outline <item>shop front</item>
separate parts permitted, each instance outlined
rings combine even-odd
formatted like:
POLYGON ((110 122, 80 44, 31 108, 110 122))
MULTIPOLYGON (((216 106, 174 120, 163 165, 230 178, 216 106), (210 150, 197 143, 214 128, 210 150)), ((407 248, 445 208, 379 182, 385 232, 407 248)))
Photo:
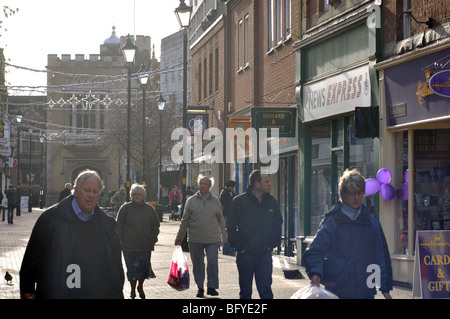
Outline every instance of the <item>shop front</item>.
POLYGON ((381 158, 381 166, 389 168, 392 173, 392 185, 397 191, 397 196, 391 201, 380 200, 381 221, 389 244, 395 281, 412 284, 413 274, 416 232, 422 230, 450 230, 450 74, 449 70, 450 60, 450 48, 441 46, 430 49, 423 49, 399 59, 378 63, 377 68, 380 72, 380 90, 384 98, 380 110, 383 110, 381 125, 386 125, 385 129, 381 129, 382 139, 381 147, 383 151, 381 158))
MULTIPOLYGON (((314 236, 325 215, 339 200, 338 187, 339 180, 345 170, 357 168, 365 178, 375 177, 379 166, 379 140, 376 135, 363 137, 355 133, 355 110, 359 107, 375 109, 379 106, 377 73, 373 66, 375 61, 370 57, 375 57, 376 39, 372 30, 366 23, 367 16, 362 14, 354 19, 348 19, 343 22, 344 27, 334 29, 330 28, 319 33, 314 37, 306 38, 295 45, 297 57, 297 100, 299 104, 299 228, 298 241, 299 257, 307 245, 307 238, 314 236)), ((378 216, 378 194, 365 196, 364 204, 378 216)), ((301 264, 301 257, 296 261, 301 264)))
POLYGON ((297 107, 253 107, 249 108, 251 115, 234 115, 229 117, 228 127, 231 134, 237 134, 235 130, 242 129, 246 134, 244 139, 231 135, 227 139, 235 139, 234 156, 234 162, 229 167, 231 177, 237 182, 235 187, 236 195, 245 192, 249 184, 249 175, 253 169, 264 167, 270 168, 269 173, 271 184, 271 193, 278 201, 283 219, 281 244, 277 252, 292 257, 295 253, 295 238, 299 231, 298 198, 298 150, 297 107), (278 129, 278 136, 270 135, 274 128, 278 129), (245 156, 238 157, 239 150, 245 150, 245 156), (250 130, 254 130, 255 134, 251 135, 250 130), (264 148, 263 143, 268 143, 264 148), (261 129, 267 129, 266 133, 261 129))

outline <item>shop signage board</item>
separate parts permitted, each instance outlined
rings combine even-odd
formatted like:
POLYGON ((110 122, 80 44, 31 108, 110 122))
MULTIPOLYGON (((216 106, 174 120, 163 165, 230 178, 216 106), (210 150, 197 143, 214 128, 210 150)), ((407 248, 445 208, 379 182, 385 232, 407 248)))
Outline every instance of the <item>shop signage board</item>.
POLYGON ((202 133, 209 128, 208 118, 208 114, 187 114, 187 124, 186 126, 188 130, 189 130, 191 134, 194 134, 194 132, 202 132, 202 133))
POLYGON ((450 70, 446 70, 436 73, 430 78, 429 82, 429 86, 433 92, 434 91, 437 94, 441 96, 448 97, 450 97, 450 70))
POLYGON ((302 121, 306 122, 354 111, 355 106, 371 106, 371 88, 369 72, 369 66, 365 65, 360 67, 345 71, 334 76, 326 77, 328 78, 307 84, 302 86, 302 121))
POLYGON ((257 131, 261 128, 265 128, 269 130, 277 128, 279 129, 279 137, 295 137, 296 131, 296 122, 297 118, 296 113, 296 108, 260 107, 252 107, 251 112, 251 124, 257 131))
POLYGON ((450 230, 443 230, 441 231, 417 231, 416 239, 415 258, 413 285, 413 297, 421 297, 424 299, 439 299, 450 298, 450 230))

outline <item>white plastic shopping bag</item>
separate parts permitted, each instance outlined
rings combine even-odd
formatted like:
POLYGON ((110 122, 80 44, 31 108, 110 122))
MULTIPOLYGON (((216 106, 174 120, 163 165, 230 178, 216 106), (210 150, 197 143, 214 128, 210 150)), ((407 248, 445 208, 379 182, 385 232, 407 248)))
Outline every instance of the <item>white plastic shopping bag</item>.
POLYGON ((189 281, 190 281, 188 268, 186 258, 182 250, 181 246, 177 245, 174 250, 172 259, 171 268, 169 274, 168 280, 167 281, 168 285, 175 289, 179 291, 185 290, 189 288, 189 281))
POLYGON ((310 285, 304 287, 300 289, 291 296, 290 299, 339 299, 336 295, 325 289, 321 287, 318 287, 315 285, 310 284, 310 285))

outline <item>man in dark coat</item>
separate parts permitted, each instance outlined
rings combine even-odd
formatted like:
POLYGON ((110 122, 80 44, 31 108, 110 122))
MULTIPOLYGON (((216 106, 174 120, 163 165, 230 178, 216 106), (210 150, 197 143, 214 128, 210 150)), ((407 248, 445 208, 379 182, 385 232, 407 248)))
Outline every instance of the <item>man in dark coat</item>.
POLYGON ((103 189, 103 183, 99 175, 94 171, 87 171, 80 173, 75 182, 74 193, 41 214, 34 227, 24 255, 20 272, 20 286, 21 298, 26 299, 42 298, 55 299, 110 299, 123 298, 124 273, 122 265, 120 241, 117 234, 115 221, 98 207, 97 202, 99 195, 103 189))
POLYGON ((72 184, 70 183, 66 183, 65 186, 64 191, 63 189, 60 193, 58 202, 62 201, 65 198, 70 195, 71 195, 72 189, 72 184))
MULTIPOLYGON (((222 213, 224 218, 225 224, 227 224, 228 214, 229 208, 232 200, 235 196, 234 189, 235 185, 234 181, 230 180, 225 183, 223 188, 219 196, 220 201, 222 205, 222 213)), ((231 248, 228 242, 224 243, 223 244, 223 254, 226 255, 234 255, 236 251, 232 248, 231 248)))
POLYGON ((270 189, 271 183, 268 175, 262 174, 257 169, 250 174, 250 186, 246 193, 237 196, 232 200, 228 217, 227 233, 230 245, 236 249, 237 253, 236 262, 239 274, 240 296, 241 299, 251 299, 252 290, 253 276, 255 277, 257 288, 261 299, 273 299, 273 293, 271 288, 272 280, 272 250, 280 244, 281 238, 281 232, 282 218, 277 201, 270 193, 270 189))
MULTIPOLYGON (((17 201, 18 201, 16 188, 11 184, 7 190, 6 191, 7 202, 8 214, 8 222, 9 224, 13 224, 14 210, 15 209, 19 210, 17 201)), ((16 212, 17 216, 20 216, 20 212, 18 211, 16 212)))

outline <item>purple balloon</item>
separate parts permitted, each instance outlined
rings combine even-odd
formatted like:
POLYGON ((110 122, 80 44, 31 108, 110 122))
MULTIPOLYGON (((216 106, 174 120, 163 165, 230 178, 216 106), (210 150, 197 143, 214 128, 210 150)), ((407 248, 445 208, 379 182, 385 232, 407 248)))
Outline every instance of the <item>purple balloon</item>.
POLYGON ((401 184, 397 189, 397 197, 401 199, 402 200, 407 200, 408 198, 408 185, 406 182, 405 184, 401 184))
POLYGON ((380 183, 376 179, 372 178, 367 178, 365 181, 365 194, 370 195, 372 195, 379 191, 380 187, 380 183))
POLYGON ((395 198, 396 192, 393 186, 389 184, 383 184, 380 188, 380 193, 383 199, 387 200, 391 200, 395 198))
POLYGON ((383 168, 377 172, 377 180, 382 184, 387 184, 391 181, 392 175, 389 169, 383 168))
POLYGON ((408 183, 408 177, 409 179, 408 174, 409 169, 407 169, 404 174, 404 179, 405 183, 408 183))

